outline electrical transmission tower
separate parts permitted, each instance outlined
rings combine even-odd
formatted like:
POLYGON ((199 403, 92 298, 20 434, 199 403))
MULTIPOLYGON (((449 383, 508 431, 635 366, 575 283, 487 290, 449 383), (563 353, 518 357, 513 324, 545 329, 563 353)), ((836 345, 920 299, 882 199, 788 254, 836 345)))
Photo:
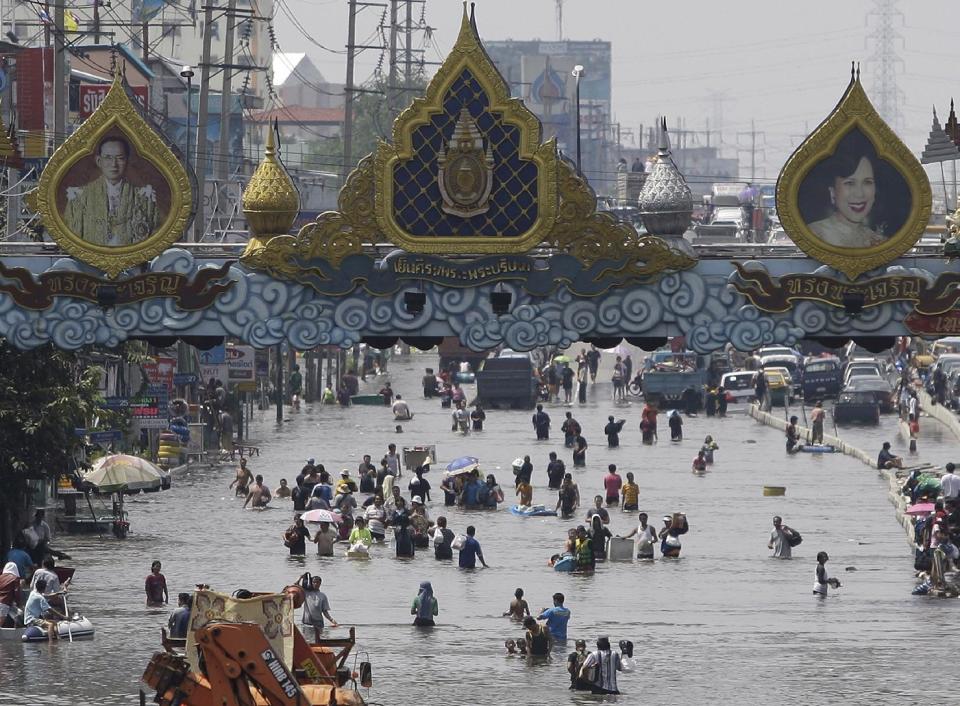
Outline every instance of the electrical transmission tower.
POLYGON ((902 125, 901 106, 904 102, 904 95, 897 85, 897 77, 898 63, 902 68, 903 62, 897 53, 898 45, 901 49, 904 44, 903 36, 897 31, 897 26, 904 26, 904 15, 896 7, 898 0, 874 0, 874 7, 867 15, 867 22, 872 26, 872 30, 866 37, 867 42, 873 46, 873 53, 868 57, 873 73, 873 97, 880 115, 895 132, 900 132, 902 125))

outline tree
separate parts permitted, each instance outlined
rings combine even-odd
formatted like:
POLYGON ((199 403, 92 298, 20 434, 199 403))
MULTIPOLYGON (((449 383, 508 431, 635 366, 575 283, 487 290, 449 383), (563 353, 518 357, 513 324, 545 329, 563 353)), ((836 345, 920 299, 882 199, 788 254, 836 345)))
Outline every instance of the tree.
POLYGON ((0 338, 0 438, 3 442, 0 457, 0 551, 5 552, 22 521, 22 515, 27 508, 29 480, 52 478, 75 469, 75 457, 83 449, 84 439, 75 434, 75 429, 84 427, 96 417, 110 416, 97 407, 102 400, 98 387, 103 370, 99 367, 85 366, 77 353, 47 347, 22 352, 0 338))

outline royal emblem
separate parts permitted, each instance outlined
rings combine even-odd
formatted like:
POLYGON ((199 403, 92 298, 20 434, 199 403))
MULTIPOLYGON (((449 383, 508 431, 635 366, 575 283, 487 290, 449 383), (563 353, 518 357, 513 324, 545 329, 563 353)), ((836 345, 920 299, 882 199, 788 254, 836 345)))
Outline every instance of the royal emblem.
POLYGON ((488 210, 493 178, 493 156, 489 143, 485 150, 483 138, 475 122, 466 108, 462 108, 451 139, 440 152, 438 158, 439 167, 438 180, 443 203, 441 207, 445 213, 465 218, 483 214, 488 210))

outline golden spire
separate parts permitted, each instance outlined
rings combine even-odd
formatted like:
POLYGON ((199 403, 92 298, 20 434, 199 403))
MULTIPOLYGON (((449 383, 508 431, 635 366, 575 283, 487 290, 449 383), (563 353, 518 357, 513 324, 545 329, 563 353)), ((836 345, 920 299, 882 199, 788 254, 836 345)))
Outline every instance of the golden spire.
POLYGON ((273 236, 288 234, 299 212, 300 205, 299 194, 290 177, 276 156, 274 137, 274 125, 269 125, 263 159, 252 176, 242 195, 242 207, 248 221, 251 237, 251 245, 254 239, 266 240, 273 236))

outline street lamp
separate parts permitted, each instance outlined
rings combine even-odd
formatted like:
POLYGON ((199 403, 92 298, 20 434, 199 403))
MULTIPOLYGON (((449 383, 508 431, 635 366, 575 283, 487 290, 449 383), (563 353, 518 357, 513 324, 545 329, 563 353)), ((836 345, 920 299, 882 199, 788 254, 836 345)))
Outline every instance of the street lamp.
POLYGON ((576 101, 576 164, 578 173, 582 176, 581 167, 581 137, 580 114, 580 82, 585 72, 584 66, 578 64, 573 67, 572 75, 576 80, 576 91, 575 95, 576 101))
POLYGON ((190 65, 184 65, 179 75, 187 81, 187 109, 186 132, 185 160, 188 171, 190 168, 190 152, 191 130, 191 124, 192 102, 191 103, 192 80, 194 73, 190 65))

